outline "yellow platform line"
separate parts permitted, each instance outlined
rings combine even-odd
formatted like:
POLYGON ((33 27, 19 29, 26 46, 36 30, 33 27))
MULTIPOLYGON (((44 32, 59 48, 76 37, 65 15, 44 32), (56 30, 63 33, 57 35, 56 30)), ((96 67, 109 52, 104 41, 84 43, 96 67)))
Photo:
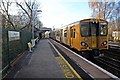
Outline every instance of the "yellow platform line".
POLYGON ((72 72, 73 70, 73 72, 77 77, 78 78, 81 80, 83 80, 81 77, 74 69, 68 62, 61 54, 50 41, 48 39, 48 41, 56 51, 60 56, 66 63, 71 70, 72 72))

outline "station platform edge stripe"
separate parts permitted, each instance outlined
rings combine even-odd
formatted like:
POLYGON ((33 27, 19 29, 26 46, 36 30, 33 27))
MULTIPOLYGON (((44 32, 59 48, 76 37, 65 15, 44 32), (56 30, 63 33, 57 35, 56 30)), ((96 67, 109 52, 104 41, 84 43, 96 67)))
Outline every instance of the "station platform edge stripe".
POLYGON ((48 41, 52 46, 55 50, 61 57, 66 63, 74 74, 80 79, 83 80, 81 77, 74 69, 68 62, 61 54, 50 41, 48 39, 48 41))

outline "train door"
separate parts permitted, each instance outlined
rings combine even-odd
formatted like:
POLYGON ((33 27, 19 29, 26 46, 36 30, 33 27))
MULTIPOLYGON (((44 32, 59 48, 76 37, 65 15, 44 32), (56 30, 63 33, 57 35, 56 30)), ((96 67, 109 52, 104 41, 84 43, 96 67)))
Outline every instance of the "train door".
POLYGON ((70 29, 70 46, 73 47, 73 30, 71 26, 70 29))
POLYGON ((92 49, 96 49, 98 46, 98 42, 97 44, 98 40, 98 36, 97 38, 98 32, 97 27, 98 29, 99 25, 98 23, 90 23, 90 27, 91 37, 91 45, 92 49))
POLYGON ((71 43, 70 42, 71 38, 70 35, 70 27, 68 27, 67 32, 68 30, 67 35, 67 45, 71 46, 70 45, 71 43))

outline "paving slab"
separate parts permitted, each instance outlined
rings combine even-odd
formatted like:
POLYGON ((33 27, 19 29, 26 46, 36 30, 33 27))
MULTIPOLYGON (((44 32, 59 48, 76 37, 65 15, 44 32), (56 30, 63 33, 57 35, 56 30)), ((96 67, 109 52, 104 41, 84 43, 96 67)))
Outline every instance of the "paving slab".
POLYGON ((20 70, 15 74, 14 78, 65 78, 64 75, 64 74, 56 60, 54 55, 49 44, 47 39, 43 39, 41 40, 40 40, 33 52, 34 53, 28 54, 26 57, 26 61, 25 59, 24 64, 20 70))

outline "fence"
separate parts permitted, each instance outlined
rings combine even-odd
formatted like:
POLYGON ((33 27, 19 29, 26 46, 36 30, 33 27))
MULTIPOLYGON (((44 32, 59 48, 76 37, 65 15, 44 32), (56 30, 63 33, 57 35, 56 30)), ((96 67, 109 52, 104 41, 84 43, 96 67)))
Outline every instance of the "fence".
POLYGON ((31 40, 31 37, 32 33, 31 32, 23 31, 19 31, 20 33, 20 39, 19 40, 9 41, 8 40, 8 31, 10 31, 6 29, 2 29, 2 76, 3 76, 7 73, 9 66, 16 57, 18 55, 22 53, 26 50, 28 49, 27 43, 31 40))

